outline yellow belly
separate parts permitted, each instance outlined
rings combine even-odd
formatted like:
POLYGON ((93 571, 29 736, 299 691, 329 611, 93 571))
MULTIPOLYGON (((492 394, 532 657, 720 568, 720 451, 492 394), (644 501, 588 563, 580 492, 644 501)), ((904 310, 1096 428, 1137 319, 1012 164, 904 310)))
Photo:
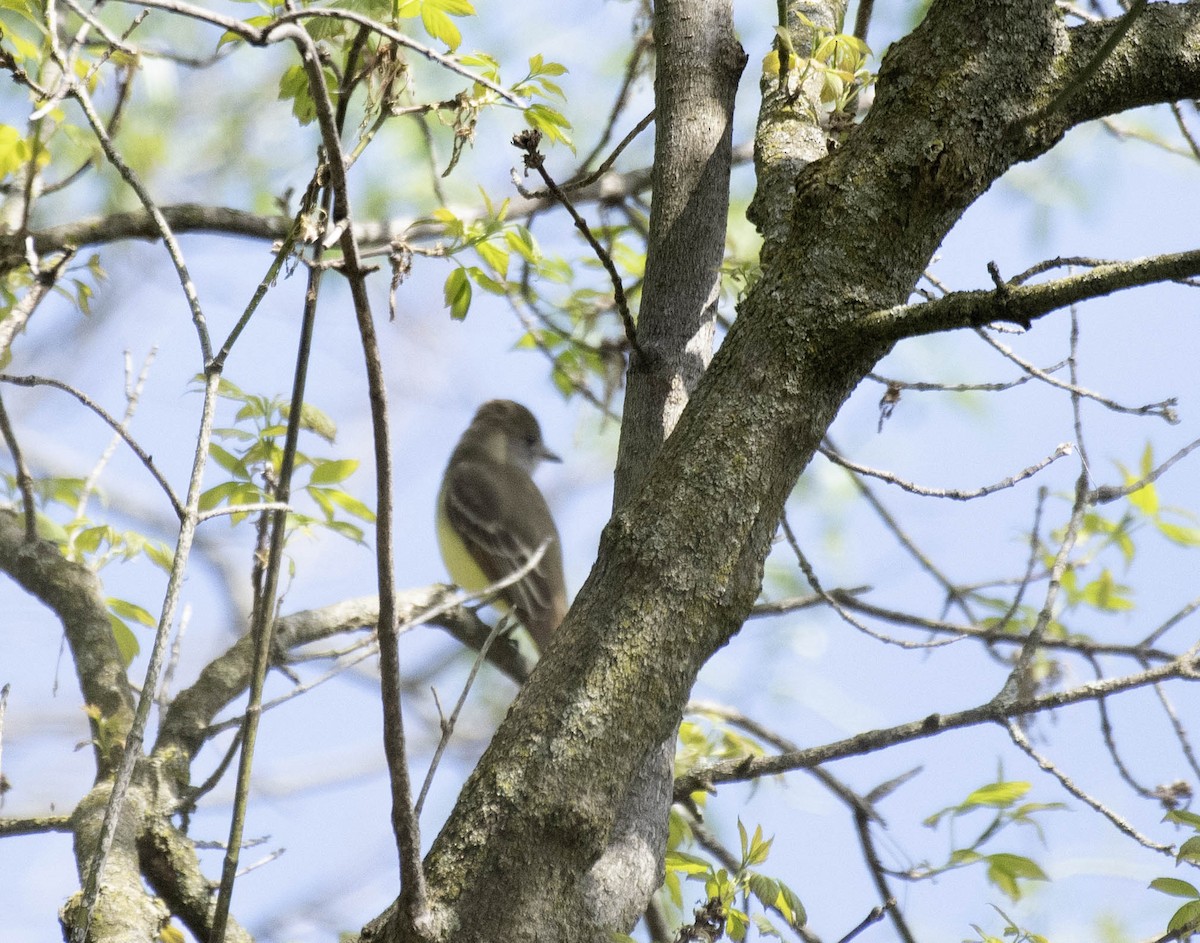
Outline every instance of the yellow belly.
MULTIPOLYGON (((486 588, 492 582, 478 565, 462 540, 450 524, 444 510, 444 494, 439 493, 436 517, 436 530, 438 543, 441 555, 451 578, 458 586, 470 592, 475 592, 486 588)), ((497 598, 490 604, 506 612, 509 607, 503 599, 497 598)))

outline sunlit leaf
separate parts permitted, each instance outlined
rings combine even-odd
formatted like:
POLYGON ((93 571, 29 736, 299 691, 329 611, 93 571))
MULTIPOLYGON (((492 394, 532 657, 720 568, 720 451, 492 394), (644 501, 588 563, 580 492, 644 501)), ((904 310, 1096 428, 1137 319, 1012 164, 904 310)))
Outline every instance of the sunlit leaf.
POLYGON ((359 467, 359 461, 352 459, 328 460, 318 462, 311 473, 310 483, 316 485, 333 484, 345 480, 359 467))
POLYGON ((1172 896, 1194 899, 1200 899, 1200 893, 1195 886, 1186 881, 1168 877, 1154 879, 1149 885, 1150 888, 1172 896))
POLYGON ((453 319, 458 320, 464 320, 471 305, 472 289, 471 284, 465 269, 456 266, 447 277, 444 287, 444 299, 453 319))

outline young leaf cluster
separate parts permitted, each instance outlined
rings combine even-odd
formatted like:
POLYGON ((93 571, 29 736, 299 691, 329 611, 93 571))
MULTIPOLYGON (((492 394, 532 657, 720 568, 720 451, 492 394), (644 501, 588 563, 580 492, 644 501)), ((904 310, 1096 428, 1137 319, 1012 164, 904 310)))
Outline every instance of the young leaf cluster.
POLYGON ((768 859, 773 839, 765 839, 759 825, 751 836, 739 818, 738 825, 740 852, 736 867, 730 870, 702 857, 677 850, 686 833, 679 828, 683 820, 673 815, 671 833, 666 860, 666 892, 676 907, 681 909, 683 902, 681 879, 703 881, 706 900, 720 900, 725 917, 726 932, 735 943, 744 941, 752 923, 762 935, 781 937, 768 914, 773 914, 793 930, 799 930, 808 921, 804 906, 793 890, 780 880, 767 876, 756 868, 768 859), (750 908, 756 900, 765 913, 751 915, 750 908))
MULTIPOLYGON (((218 393, 223 399, 238 404, 234 426, 214 428, 214 437, 226 444, 210 444, 210 456, 230 477, 204 491, 200 500, 201 510, 262 504, 274 500, 274 486, 279 480, 288 412, 288 406, 282 399, 249 394, 230 381, 222 378, 218 393)), ((363 530, 354 520, 370 523, 375 519, 370 508, 340 486, 358 467, 358 460, 320 457, 298 449, 295 460, 296 471, 308 470, 307 484, 293 487, 293 496, 301 492, 311 499, 319 511, 320 517, 291 510, 288 516, 289 531, 306 530, 318 525, 359 543, 363 542, 363 530)), ((306 402, 301 415, 301 429, 330 444, 336 440, 336 426, 325 413, 306 402)), ((231 521, 235 524, 245 519, 249 513, 233 511, 231 521)))
POLYGON ((1019 900, 1023 892, 1022 882, 1032 880, 1044 881, 1049 879, 1037 862, 1028 857, 1007 852, 983 851, 984 846, 1013 825, 1033 826, 1041 838, 1042 832, 1036 816, 1066 808, 1062 803, 1022 802, 1031 787, 1029 782, 1000 780, 975 789, 961 802, 938 811, 924 820, 926 827, 934 828, 943 823, 949 825, 952 849, 943 865, 927 868, 915 876, 930 878, 947 871, 970 866, 983 866, 988 880, 1013 901, 1019 900), (970 817, 975 820, 978 812, 991 812, 990 819, 973 840, 960 845, 955 837, 956 826, 970 817))
MULTIPOLYGON (((1178 878, 1163 877, 1152 880, 1150 888, 1173 897, 1183 898, 1185 902, 1174 913, 1168 921, 1167 932, 1173 939, 1187 940, 1200 931, 1200 890, 1192 883, 1178 878)), ((1184 863, 1200 867, 1200 814, 1180 809, 1168 811, 1163 820, 1191 829, 1194 834, 1183 842, 1176 853, 1176 865, 1184 863)))
MULTIPOLYGON (((133 530, 122 530, 107 523, 94 521, 82 511, 91 492, 83 479, 47 476, 35 479, 33 484, 39 536, 56 544, 66 559, 85 565, 95 572, 114 562, 127 562, 143 557, 165 572, 169 572, 173 555, 166 544, 133 530)), ((115 597, 107 597, 109 618, 123 662, 127 667, 141 650, 134 626, 153 629, 158 622, 149 611, 131 601, 115 597)), ((0 471, 0 504, 19 508, 18 486, 14 475, 0 471)))

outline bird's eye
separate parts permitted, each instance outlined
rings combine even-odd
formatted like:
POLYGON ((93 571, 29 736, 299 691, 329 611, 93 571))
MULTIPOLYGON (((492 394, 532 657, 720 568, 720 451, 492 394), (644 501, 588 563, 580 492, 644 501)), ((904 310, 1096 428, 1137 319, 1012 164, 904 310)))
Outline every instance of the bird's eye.
POLYGON ((538 440, 536 435, 532 433, 527 433, 525 437, 525 442, 528 447, 532 448, 536 446, 538 440))

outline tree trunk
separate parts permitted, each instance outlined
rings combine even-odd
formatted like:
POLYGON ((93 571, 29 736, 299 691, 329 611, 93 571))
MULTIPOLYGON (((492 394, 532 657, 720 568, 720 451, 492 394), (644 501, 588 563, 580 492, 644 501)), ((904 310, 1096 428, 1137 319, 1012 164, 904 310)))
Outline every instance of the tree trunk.
MULTIPOLYGON (((738 631, 759 591, 762 568, 785 500, 849 393, 897 339, 929 331, 918 306, 902 317, 877 316, 905 302, 929 258, 965 209, 1008 167, 1046 151, 1074 123, 1149 100, 1195 95, 1200 88, 1200 7, 1156 4, 1146 9, 1111 58, 1090 69, 1112 23, 1067 29, 1051 0, 936 2, 922 25, 892 49, 882 65, 875 107, 842 148, 800 172, 790 204, 764 248, 762 274, 668 439, 663 444, 674 389, 686 396, 686 363, 671 364, 658 375, 630 376, 633 424, 623 437, 617 511, 603 532, 598 560, 546 656, 522 691, 468 783, 426 862, 440 939, 462 941, 602 940, 615 927, 600 925, 587 905, 587 874, 609 845, 623 803, 648 754, 672 737, 700 666, 738 631)), ((643 329, 651 360, 632 369, 653 371, 656 346, 686 352, 702 325, 694 312, 712 283, 699 267, 683 315, 643 329)), ((672 239, 691 240, 686 203, 651 250, 665 253, 672 239)), ((403 928, 378 923, 371 931, 410 939, 403 928)), ((658 16, 682 15, 688 4, 663 3, 658 16)), ((1004 318, 1000 295, 986 321, 1004 318)), ((711 65, 702 49, 695 49, 694 64, 711 65)), ((704 173, 722 177, 726 169, 706 165, 704 173)), ((970 327, 977 318, 935 328, 970 327)))

